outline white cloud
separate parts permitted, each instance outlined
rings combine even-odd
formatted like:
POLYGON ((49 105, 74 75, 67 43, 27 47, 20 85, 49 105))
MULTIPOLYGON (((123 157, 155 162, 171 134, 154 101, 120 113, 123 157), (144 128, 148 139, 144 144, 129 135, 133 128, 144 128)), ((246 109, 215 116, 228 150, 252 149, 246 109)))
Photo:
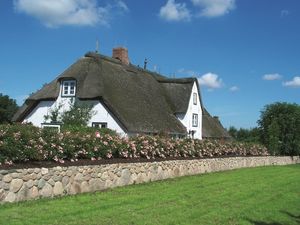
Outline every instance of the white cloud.
POLYGON ((234 92, 238 91, 240 89, 236 86, 233 86, 229 88, 229 91, 234 92))
POLYGON ((222 79, 217 76, 219 75, 212 73, 210 73, 210 72, 203 75, 199 78, 198 79, 199 84, 203 86, 205 86, 211 89, 221 88, 223 84, 222 79))
POLYGON ((280 15, 281 13, 281 17, 284 17, 289 15, 290 13, 288 10, 284 9, 285 10, 281 10, 280 15))
POLYGON ((104 25, 108 25, 111 18, 111 14, 116 11, 118 12, 122 11, 124 12, 128 11, 128 8, 124 2, 120 1, 114 1, 113 4, 109 4, 103 7, 98 6, 97 0, 32 0, 14 0, 14 5, 16 12, 24 13, 31 16, 36 18, 48 27, 57 27, 65 25, 88 26, 92 26, 98 24, 104 25))
POLYGON ((296 87, 294 88, 300 87, 300 76, 295 76, 291 81, 287 81, 283 83, 283 86, 292 87, 296 87))
POLYGON ((230 11, 235 9, 235 0, 191 0, 194 5, 201 8, 199 15, 205 17, 209 17, 207 18, 222 16, 230 12, 230 11))
POLYGON ((177 72, 183 75, 187 75, 191 77, 197 76, 196 75, 197 73, 195 71, 191 70, 187 70, 183 68, 182 68, 177 71, 177 72))
POLYGON ((176 3, 175 0, 168 0, 166 4, 167 5, 162 6, 159 14, 162 19, 169 21, 190 21, 191 17, 190 11, 187 8, 185 3, 176 3))
POLYGON ((274 80, 278 80, 282 78, 282 76, 281 75, 277 73, 272 73, 274 74, 267 74, 263 75, 262 79, 265 80, 270 81, 274 80))

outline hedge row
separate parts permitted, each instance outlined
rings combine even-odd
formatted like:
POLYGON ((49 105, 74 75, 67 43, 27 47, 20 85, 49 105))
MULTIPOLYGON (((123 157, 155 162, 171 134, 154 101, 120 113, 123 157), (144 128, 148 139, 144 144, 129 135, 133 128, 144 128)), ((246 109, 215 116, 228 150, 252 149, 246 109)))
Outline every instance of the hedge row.
POLYGON ((73 131, 64 131, 60 133, 56 133, 52 131, 40 129, 29 125, 15 125, 0 125, 0 164, 10 164, 19 162, 34 161, 54 161, 62 163, 66 160, 75 161, 79 159, 88 159, 95 160, 115 158, 144 158, 151 159, 173 157, 211 157, 231 155, 239 156, 254 155, 252 156, 268 155, 267 149, 261 145, 230 142, 223 143, 219 141, 198 140, 186 139, 173 139, 164 137, 148 136, 137 136, 129 138, 124 138, 108 133, 103 133, 93 130, 85 130, 85 132, 73 131))

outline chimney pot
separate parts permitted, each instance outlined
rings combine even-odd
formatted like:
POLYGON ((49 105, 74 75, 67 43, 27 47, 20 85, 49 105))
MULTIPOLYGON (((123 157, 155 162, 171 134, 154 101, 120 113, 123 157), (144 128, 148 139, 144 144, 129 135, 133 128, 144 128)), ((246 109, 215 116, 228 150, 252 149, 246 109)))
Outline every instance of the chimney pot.
POLYGON ((127 48, 121 47, 115 47, 117 48, 113 48, 113 55, 112 57, 119 60, 124 64, 129 65, 130 63, 128 55, 128 51, 127 48))

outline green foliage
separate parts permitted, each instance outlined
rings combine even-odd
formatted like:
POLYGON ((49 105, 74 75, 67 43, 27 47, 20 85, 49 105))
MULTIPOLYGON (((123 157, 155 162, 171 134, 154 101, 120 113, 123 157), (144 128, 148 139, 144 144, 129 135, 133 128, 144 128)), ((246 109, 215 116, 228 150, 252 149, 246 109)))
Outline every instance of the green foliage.
POLYGON ((241 142, 254 143, 260 143, 260 136, 259 129, 257 128, 252 128, 248 129, 240 128, 239 130, 232 126, 228 129, 228 132, 231 136, 232 137, 237 141, 241 142))
POLYGON ((47 122, 49 119, 51 123, 60 122, 61 118, 60 117, 60 111, 62 107, 62 105, 58 105, 58 106, 53 108, 52 110, 51 108, 49 114, 44 116, 44 120, 47 122))
POLYGON ((18 107, 15 100, 10 98, 6 95, 4 95, 0 93, 0 124, 3 123, 10 123, 14 114, 15 114, 18 109, 18 107))
POLYGON ((266 145, 272 154, 277 155, 300 155, 300 106, 296 104, 282 103, 276 103, 265 106, 261 114, 260 118, 258 122, 261 136, 262 143, 266 145))
POLYGON ((23 162, 37 160, 51 160, 62 163, 66 160, 74 161, 80 159, 88 159, 95 160, 115 158, 144 158, 151 159, 173 157, 177 158, 192 157, 240 156, 253 155, 268 155, 267 149, 260 145, 231 142, 224 142, 209 140, 175 139, 162 137, 146 136, 136 136, 129 138, 123 138, 108 130, 89 128, 80 129, 73 127, 73 130, 64 129, 59 133, 51 129, 41 129, 30 125, 18 124, 8 125, 0 125, 0 163, 10 164, 14 162, 23 162))
POLYGON ((96 127, 81 126, 73 125, 63 125, 61 131, 66 132, 77 133, 86 134, 88 133, 93 134, 97 131, 102 135, 108 134, 112 136, 116 136, 118 135, 117 132, 108 128, 102 128, 100 129, 96 127))
POLYGON ((70 108, 69 110, 62 113, 61 118, 62 121, 64 125, 69 126, 87 126, 88 121, 90 120, 94 113, 94 112, 92 109, 93 105, 85 102, 82 102, 78 100, 77 100, 72 104, 70 104, 70 108))

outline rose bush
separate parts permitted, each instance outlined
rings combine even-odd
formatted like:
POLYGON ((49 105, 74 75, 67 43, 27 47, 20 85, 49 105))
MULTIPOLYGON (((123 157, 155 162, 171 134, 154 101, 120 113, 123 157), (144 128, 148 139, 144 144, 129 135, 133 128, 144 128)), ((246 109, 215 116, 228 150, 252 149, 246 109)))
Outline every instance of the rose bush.
POLYGON ((104 132, 93 129, 86 129, 85 132, 73 130, 64 130, 60 133, 50 130, 37 128, 30 125, 20 124, 14 124, 12 125, 0 125, 0 164, 9 164, 30 161, 54 161, 62 163, 66 160, 75 161, 79 159, 88 159, 95 160, 117 158, 143 158, 150 159, 163 158, 208 157, 231 156, 245 156, 249 155, 256 156, 268 155, 269 154, 266 148, 260 145, 255 144, 232 142, 223 142, 215 140, 174 139, 166 137, 150 136, 144 136, 138 135, 133 137, 127 138, 112 134, 106 130, 104 132))

